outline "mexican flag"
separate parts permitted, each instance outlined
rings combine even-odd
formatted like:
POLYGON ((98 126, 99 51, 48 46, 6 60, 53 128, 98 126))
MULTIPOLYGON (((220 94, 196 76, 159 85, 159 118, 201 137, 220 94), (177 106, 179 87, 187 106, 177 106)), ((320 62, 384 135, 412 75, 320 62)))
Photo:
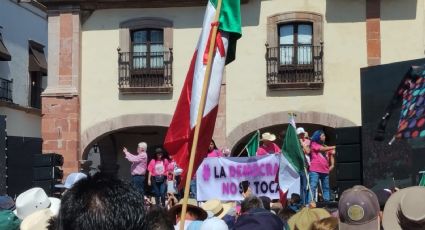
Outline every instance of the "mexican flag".
POLYGON ((303 152, 301 147, 300 142, 296 133, 296 128, 295 121, 292 116, 286 132, 286 134, 282 148, 282 156, 280 157, 280 161, 278 178, 279 186, 281 190, 280 193, 287 193, 288 190, 291 190, 291 192, 300 193, 300 177, 299 173, 303 171, 305 166, 303 152))
POLYGON ((256 153, 259 147, 260 137, 260 135, 259 130, 257 130, 248 142, 245 148, 247 152, 249 157, 256 156, 256 153))
POLYGON ((176 162, 183 170, 182 181, 186 179, 190 155, 190 149, 192 144, 201 97, 205 73, 208 60, 208 51, 211 40, 215 39, 216 45, 214 52, 210 80, 207 94, 206 103, 202 118, 199 137, 195 159, 193 174, 207 154, 208 147, 212 138, 214 128, 218 109, 220 91, 224 66, 235 59, 236 42, 241 36, 240 0, 222 0, 219 22, 213 22, 216 11, 218 0, 210 0, 207 5, 200 37, 194 53, 179 100, 164 142, 165 149, 172 155, 176 162), (211 39, 212 27, 218 25, 218 32, 216 37, 211 39))

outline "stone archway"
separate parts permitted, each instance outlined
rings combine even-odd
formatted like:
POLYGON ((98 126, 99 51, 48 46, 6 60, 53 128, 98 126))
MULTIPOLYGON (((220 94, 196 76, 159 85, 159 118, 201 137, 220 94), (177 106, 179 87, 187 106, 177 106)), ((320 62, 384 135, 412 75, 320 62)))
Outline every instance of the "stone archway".
POLYGON ((331 114, 312 111, 304 112, 290 111, 284 111, 271 113, 266 114, 241 124, 232 130, 229 134, 227 138, 227 146, 234 146, 238 141, 249 133, 264 127, 280 124, 288 123, 289 118, 288 113, 293 112, 297 115, 296 119, 297 123, 312 123, 335 128, 340 127, 346 127, 359 126, 351 121, 347 119, 331 114))
POLYGON ((140 126, 161 126, 168 127, 171 121, 172 116, 167 114, 131 114, 129 115, 124 115, 112 118, 102 122, 100 122, 92 126, 81 133, 81 151, 80 153, 82 157, 79 159, 84 159, 88 152, 88 147, 97 140, 115 131, 131 127, 140 126))

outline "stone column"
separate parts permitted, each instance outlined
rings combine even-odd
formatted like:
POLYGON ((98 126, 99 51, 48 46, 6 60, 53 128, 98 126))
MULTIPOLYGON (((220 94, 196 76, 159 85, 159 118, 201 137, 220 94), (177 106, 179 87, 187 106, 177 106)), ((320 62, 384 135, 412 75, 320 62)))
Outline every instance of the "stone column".
POLYGON ((41 132, 43 140, 43 153, 48 153, 53 152, 61 154, 64 158, 63 168, 65 177, 71 172, 79 171, 80 148, 80 94, 79 90, 80 72, 80 50, 81 34, 80 13, 79 9, 71 6, 48 11, 48 80, 47 87, 42 94, 42 128, 41 132))
POLYGON ((219 107, 214 131, 213 138, 216 144, 220 149, 223 147, 229 147, 227 146, 226 135, 226 76, 225 72, 224 72, 219 99, 219 107))

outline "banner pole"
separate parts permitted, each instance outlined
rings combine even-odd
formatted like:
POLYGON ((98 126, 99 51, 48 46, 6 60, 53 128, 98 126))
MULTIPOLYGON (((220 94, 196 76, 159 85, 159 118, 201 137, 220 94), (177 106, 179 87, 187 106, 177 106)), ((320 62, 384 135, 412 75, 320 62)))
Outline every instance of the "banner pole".
MULTIPOLYGON (((218 31, 218 25, 216 26, 212 26, 212 31, 210 39, 210 44, 208 54, 208 60, 205 73, 200 103, 198 110, 197 119, 193 140, 191 148, 189 164, 188 171, 186 175, 186 180, 181 214, 180 217, 180 229, 184 229, 185 218, 187 211, 187 206, 189 194, 190 184, 192 177, 194 163, 197 147, 202 118, 205 107, 206 99, 212 67, 213 56, 215 52, 214 47, 215 47, 217 31, 218 31)), ((218 22, 220 14, 222 0, 217 0, 217 6, 213 22, 218 22)))

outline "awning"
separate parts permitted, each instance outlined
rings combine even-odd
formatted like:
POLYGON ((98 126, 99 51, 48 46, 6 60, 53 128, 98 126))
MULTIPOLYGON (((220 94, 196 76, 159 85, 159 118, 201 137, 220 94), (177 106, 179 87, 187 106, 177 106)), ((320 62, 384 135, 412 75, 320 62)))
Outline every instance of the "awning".
POLYGON ((43 50, 44 46, 38 43, 31 40, 29 42, 29 71, 41 72, 45 74, 47 74, 47 63, 44 52, 43 50))
POLYGON ((3 40, 0 34, 0 61, 11 61, 11 56, 3 42, 3 40))

